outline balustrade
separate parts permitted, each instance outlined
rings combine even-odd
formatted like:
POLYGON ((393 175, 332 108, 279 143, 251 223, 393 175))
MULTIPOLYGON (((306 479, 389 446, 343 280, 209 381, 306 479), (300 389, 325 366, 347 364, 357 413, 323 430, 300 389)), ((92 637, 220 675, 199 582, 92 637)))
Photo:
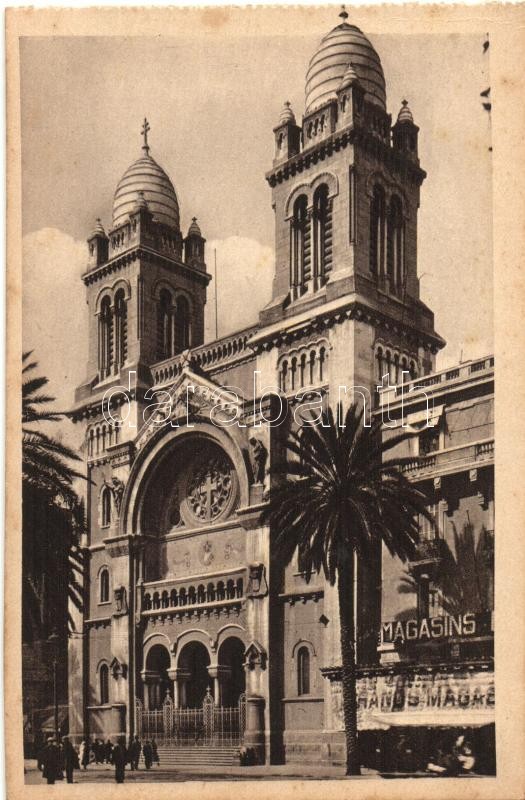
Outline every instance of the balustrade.
POLYGON ((183 607, 196 606, 212 603, 242 599, 244 595, 244 582, 242 577, 215 582, 208 582, 206 586, 202 583, 198 585, 183 586, 176 588, 150 591, 146 591, 143 597, 142 611, 148 611, 174 609, 183 607))

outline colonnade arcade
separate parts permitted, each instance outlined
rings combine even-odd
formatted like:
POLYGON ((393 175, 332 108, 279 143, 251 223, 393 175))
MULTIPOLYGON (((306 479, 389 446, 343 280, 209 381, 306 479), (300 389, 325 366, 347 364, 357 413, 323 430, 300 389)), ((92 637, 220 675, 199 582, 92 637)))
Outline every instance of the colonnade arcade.
POLYGON ((160 643, 158 638, 148 647, 147 642, 145 647, 144 668, 141 673, 143 688, 143 701, 145 710, 153 710, 161 708, 167 694, 171 696, 175 708, 202 708, 204 699, 207 693, 212 696, 216 706, 233 708, 238 704, 240 696, 245 692, 246 685, 245 670, 245 644, 238 636, 232 635, 223 639, 216 649, 210 647, 203 641, 204 637, 187 639, 174 656, 168 642, 160 643))

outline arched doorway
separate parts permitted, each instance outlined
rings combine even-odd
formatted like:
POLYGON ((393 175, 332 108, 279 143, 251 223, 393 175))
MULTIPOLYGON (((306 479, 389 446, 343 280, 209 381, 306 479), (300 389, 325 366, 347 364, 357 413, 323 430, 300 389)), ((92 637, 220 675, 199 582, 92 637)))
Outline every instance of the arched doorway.
POLYGON ((246 684, 245 679, 245 671, 243 667, 245 647, 243 642, 238 637, 229 637, 221 644, 218 654, 218 662, 221 668, 221 703, 224 707, 228 707, 232 708, 237 706, 240 695, 244 693, 246 684))
POLYGON ((145 675, 148 708, 152 710, 161 708, 163 702, 171 687, 171 682, 168 675, 168 671, 171 662, 170 655, 166 647, 157 643, 149 651, 146 658, 145 675))
POLYGON ((182 650, 178 662, 178 667, 184 675, 184 681, 181 693, 181 705, 190 708, 201 708, 208 686, 213 694, 213 682, 208 673, 210 662, 209 654, 205 646, 200 641, 194 641, 185 645, 182 650))

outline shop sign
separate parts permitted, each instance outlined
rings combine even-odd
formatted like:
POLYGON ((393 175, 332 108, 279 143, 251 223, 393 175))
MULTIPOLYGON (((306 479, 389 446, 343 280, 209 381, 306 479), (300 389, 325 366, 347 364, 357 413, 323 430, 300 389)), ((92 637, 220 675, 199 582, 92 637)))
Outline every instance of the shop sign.
POLYGON ((407 642, 422 642, 457 637, 471 637, 490 633, 491 627, 491 613, 466 613, 455 615, 448 615, 426 618, 391 621, 383 623, 381 629, 381 644, 403 644, 407 642))
MULTIPOLYGON (((399 724, 396 715, 402 711, 409 724, 418 724, 418 715, 425 719, 420 723, 427 725, 430 718, 432 725, 449 724, 452 718, 462 725, 477 724, 477 720, 490 717, 494 712, 495 700, 494 677, 493 672, 464 670, 451 673, 421 671, 416 673, 379 675, 359 678, 357 684, 358 728, 363 729, 399 724)), ((338 729, 344 729, 341 683, 335 679, 332 683, 332 705, 334 720, 338 729)))

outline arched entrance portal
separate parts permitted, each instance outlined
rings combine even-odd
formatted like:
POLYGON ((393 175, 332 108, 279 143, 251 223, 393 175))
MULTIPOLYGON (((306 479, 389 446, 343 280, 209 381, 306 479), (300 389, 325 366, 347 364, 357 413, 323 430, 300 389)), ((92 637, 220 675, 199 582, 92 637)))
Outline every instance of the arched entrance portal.
POLYGON ((147 705, 149 709, 160 709, 167 694, 170 690, 171 684, 168 674, 168 670, 170 666, 170 655, 166 647, 157 643, 149 651, 147 655, 145 669, 145 679, 147 695, 147 705))
POLYGON ((220 683, 221 689, 220 694, 221 705, 225 707, 236 707, 239 701, 240 696, 245 692, 245 672, 243 664, 245 647, 242 641, 236 637, 230 637, 224 641, 219 649, 218 656, 218 662, 220 666, 220 683))
POLYGON ((193 708, 202 708, 208 686, 213 694, 213 684, 208 671, 210 660, 209 654, 205 646, 201 642, 195 641, 185 645, 181 652, 178 663, 182 680, 180 703, 182 707, 193 708))

